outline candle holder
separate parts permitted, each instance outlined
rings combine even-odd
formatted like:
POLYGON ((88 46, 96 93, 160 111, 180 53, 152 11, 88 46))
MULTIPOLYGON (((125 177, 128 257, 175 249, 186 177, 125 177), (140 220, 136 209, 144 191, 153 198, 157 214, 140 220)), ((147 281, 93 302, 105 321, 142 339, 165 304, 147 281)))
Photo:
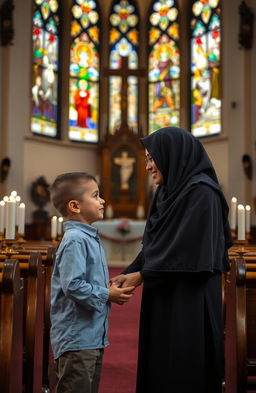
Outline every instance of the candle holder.
POLYGON ((17 254, 17 249, 16 251, 14 247, 15 241, 15 239, 10 239, 12 240, 6 239, 5 238, 2 242, 2 246, 1 251, 4 255, 5 254, 10 257, 12 255, 17 254))
POLYGON ((244 254, 247 252, 245 248, 246 245, 248 245, 248 241, 246 240, 236 240, 234 244, 238 246, 238 249, 234 251, 237 252, 240 258, 243 258, 244 254))
POLYGON ((20 233, 17 234, 18 240, 17 238, 17 243, 19 246, 25 243, 26 241, 24 238, 24 234, 18 234, 20 233))

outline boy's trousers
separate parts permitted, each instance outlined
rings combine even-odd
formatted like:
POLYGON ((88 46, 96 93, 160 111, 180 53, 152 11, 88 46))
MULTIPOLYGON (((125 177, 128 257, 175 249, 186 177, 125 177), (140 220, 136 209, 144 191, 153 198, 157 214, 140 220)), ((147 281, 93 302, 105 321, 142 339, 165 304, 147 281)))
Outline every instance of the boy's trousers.
POLYGON ((104 349, 95 349, 91 350, 67 351, 56 360, 56 368, 58 379, 56 390, 56 393, 98 393, 102 363, 104 349))

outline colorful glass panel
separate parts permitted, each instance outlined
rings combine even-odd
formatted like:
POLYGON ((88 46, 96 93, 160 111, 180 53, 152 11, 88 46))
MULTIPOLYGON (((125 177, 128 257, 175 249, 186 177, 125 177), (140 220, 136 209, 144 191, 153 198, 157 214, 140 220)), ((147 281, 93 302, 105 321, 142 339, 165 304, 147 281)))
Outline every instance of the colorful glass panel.
POLYGON ((192 35, 191 44, 191 130, 194 135, 200 137, 211 135, 218 135, 221 131, 221 104, 220 81, 220 56, 221 34, 220 5, 220 0, 203 0, 194 2, 192 6, 191 31, 192 35))
MULTIPOLYGON (((109 19, 110 27, 109 40, 110 50, 110 69, 120 69, 122 65, 122 57, 127 56, 128 58, 128 69, 138 69, 138 55, 139 33, 138 29, 139 21, 138 11, 134 3, 128 0, 114 0, 111 7, 109 19)), ((110 76, 109 81, 109 133, 114 134, 116 129, 118 129, 121 123, 122 102, 121 98, 122 78, 119 76, 110 76)), ((135 76, 129 76, 127 79, 128 86, 127 91, 127 119, 129 127, 132 128, 135 133, 138 132, 138 78, 135 76)))
POLYGON ((57 137, 57 123, 58 83, 58 68, 59 36, 58 38, 59 30, 58 1, 54 0, 34 0, 33 28, 33 33, 32 37, 33 43, 33 57, 32 80, 32 108, 31 129, 33 133, 53 137, 57 137))
POLYGON ((153 2, 149 18, 150 27, 149 28, 149 47, 148 70, 148 76, 149 88, 148 94, 149 100, 148 104, 149 116, 149 134, 160 128, 168 126, 178 126, 180 119, 179 111, 180 105, 180 62, 179 39, 179 12, 177 2, 173 0, 159 0, 153 2))
POLYGON ((73 0, 72 8, 71 33, 70 62, 69 111, 69 138, 74 141, 89 142, 98 142, 99 136, 99 42, 99 34, 100 30, 99 23, 99 15, 97 3, 93 0, 73 0))

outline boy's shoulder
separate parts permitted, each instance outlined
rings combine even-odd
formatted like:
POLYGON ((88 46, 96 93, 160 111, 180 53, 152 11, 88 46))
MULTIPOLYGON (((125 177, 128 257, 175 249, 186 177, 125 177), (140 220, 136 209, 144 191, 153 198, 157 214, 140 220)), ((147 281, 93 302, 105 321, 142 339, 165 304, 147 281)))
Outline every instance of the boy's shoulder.
POLYGON ((72 227, 74 228, 67 228, 64 233, 62 241, 73 241, 78 240, 78 241, 87 237, 88 236, 85 232, 78 228, 72 227))

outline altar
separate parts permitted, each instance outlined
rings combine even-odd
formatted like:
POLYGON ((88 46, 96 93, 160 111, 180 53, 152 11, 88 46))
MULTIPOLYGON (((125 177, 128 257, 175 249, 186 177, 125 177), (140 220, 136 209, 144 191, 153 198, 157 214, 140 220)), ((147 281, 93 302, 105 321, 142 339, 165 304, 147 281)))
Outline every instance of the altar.
POLYGON ((140 251, 142 246, 142 239, 144 231, 145 225, 145 221, 133 220, 128 220, 128 229, 126 233, 123 233, 118 227, 122 226, 123 220, 121 219, 115 219, 111 220, 97 221, 92 225, 98 229, 102 244, 106 255, 107 261, 109 265, 121 266, 125 266, 132 262, 137 255, 140 251))

